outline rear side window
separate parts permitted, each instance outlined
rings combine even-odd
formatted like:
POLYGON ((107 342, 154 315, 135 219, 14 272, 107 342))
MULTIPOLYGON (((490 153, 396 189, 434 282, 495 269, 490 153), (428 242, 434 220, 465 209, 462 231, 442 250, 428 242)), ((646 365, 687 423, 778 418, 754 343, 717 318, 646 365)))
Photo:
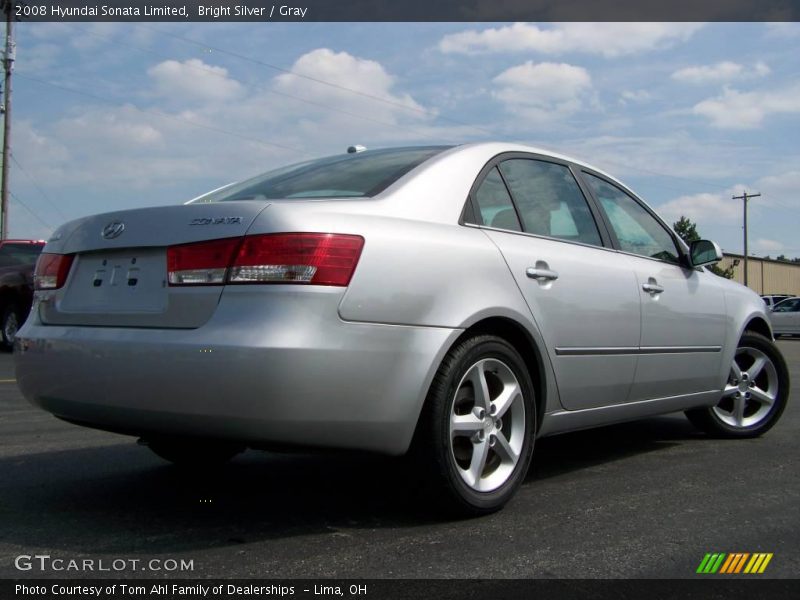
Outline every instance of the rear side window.
POLYGON ((241 200, 333 198, 348 198, 371 197, 381 192, 404 175, 427 160, 449 147, 443 146, 430 147, 417 147, 367 151, 359 153, 339 155, 301 163, 273 171, 198 198, 195 202, 217 202, 241 200))
POLYGON ((617 237, 622 251, 679 264, 679 252, 672 237, 661 223, 652 216, 645 208, 629 195, 613 185, 589 173, 585 173, 586 178, 599 200, 617 237))
POLYGON ((500 164, 500 170, 511 191, 522 219, 524 231, 535 234, 588 244, 601 246, 602 242, 598 229, 586 200, 569 168, 560 164, 530 159, 510 159, 500 164))
POLYGON ((474 195, 484 225, 495 228, 517 231, 522 231, 521 226, 508 191, 499 173, 495 167, 487 175, 474 195))

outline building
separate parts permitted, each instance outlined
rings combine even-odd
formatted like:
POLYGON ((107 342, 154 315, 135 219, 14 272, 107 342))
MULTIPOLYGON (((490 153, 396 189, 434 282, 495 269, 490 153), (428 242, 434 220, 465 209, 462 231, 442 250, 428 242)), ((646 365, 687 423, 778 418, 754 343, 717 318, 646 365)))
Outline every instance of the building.
MULTIPOLYGON (((787 294, 800 297, 800 263, 753 257, 748 257, 748 286, 761 295, 774 294, 787 294)), ((744 284, 744 260, 743 255, 724 253, 723 258, 718 265, 721 269, 726 269, 732 265, 734 269, 734 281, 744 284)))

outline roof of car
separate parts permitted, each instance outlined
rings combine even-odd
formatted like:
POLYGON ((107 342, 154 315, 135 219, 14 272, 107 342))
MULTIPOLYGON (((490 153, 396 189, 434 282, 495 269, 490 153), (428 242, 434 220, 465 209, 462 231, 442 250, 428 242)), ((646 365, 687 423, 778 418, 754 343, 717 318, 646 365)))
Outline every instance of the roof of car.
POLYGON ((517 142, 505 142, 492 141, 488 142, 480 142, 468 143, 456 146, 451 150, 470 149, 478 149, 485 150, 494 155, 506 152, 523 152, 542 155, 573 163, 579 166, 585 167, 605 176, 609 179, 627 187, 619 178, 614 176, 595 166, 582 160, 576 158, 553 150, 517 142))

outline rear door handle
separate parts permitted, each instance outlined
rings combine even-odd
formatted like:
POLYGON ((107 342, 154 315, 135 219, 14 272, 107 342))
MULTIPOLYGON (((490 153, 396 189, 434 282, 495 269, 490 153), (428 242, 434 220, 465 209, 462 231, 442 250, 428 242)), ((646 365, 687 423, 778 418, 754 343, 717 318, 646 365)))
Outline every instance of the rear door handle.
POLYGON ((553 281, 558 279, 559 275, 556 271, 548 269, 540 268, 535 268, 531 267, 526 269, 526 273, 527 277, 541 281, 553 281))
POLYGON ((651 294, 656 294, 664 292, 664 287, 657 284, 653 282, 649 282, 642 285, 642 289, 647 292, 651 294))

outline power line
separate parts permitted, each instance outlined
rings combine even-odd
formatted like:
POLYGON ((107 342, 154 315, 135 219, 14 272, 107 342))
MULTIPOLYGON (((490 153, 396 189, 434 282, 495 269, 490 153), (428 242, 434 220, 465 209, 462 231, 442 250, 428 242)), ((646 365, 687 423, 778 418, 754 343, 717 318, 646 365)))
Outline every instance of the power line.
MULTIPOLYGON (((497 133, 490 129, 453 118, 425 108, 408 106, 390 99, 365 92, 279 66, 256 58, 208 44, 204 42, 141 24, 137 24, 137 26, 163 36, 172 38, 211 51, 229 56, 317 83, 401 108, 430 116, 481 132, 492 137, 498 137, 497 133)), ((657 176, 680 180, 725 190, 729 189, 729 186, 683 177, 658 172, 613 161, 605 160, 607 164, 657 176)), ((511 140, 522 143, 529 143, 522 140, 511 140)))
MULTIPOLYGON (((129 106, 142 113, 155 115, 167 119, 187 124, 199 128, 227 135, 262 145, 271 147, 275 147, 301 154, 307 156, 311 155, 307 152, 297 148, 263 140, 220 128, 200 123, 172 115, 153 109, 145 109, 129 103, 129 106)), ((52 87, 75 94, 91 98, 98 101, 114 105, 119 105, 118 101, 106 98, 100 96, 44 80, 17 73, 17 76, 27 80, 52 87)))
POLYGON ((11 154, 11 159, 29 180, 31 183, 39 192, 50 205, 59 215, 63 220, 67 220, 66 216, 54 202, 50 198, 38 184, 34 178, 23 168, 16 158, 14 154, 11 154))
MULTIPOLYGON (((164 37, 168 37, 211 51, 297 77, 376 101, 450 122, 465 127, 492 137, 504 137, 493 130, 453 118, 425 108, 406 105, 390 99, 305 74, 249 56, 217 46, 213 46, 204 42, 141 24, 136 25, 141 28, 146 29, 164 37)), ((729 186, 659 172, 614 161, 604 160, 606 164, 651 175, 727 190, 729 186)), ((387 122, 356 114, 282 92, 265 90, 269 93, 285 97, 355 118, 374 122, 383 125, 419 131, 396 123, 387 122)), ((170 60, 174 59, 154 51, 125 43, 92 31, 84 31, 89 34, 121 46, 152 54, 170 60)), ((186 65, 196 69, 201 69, 219 77, 223 77, 213 70, 195 65, 186 65)), ((428 134, 421 134, 426 138, 441 141, 441 137, 435 137, 428 134)), ((521 143, 530 143, 524 140, 511 140, 521 143)), ((672 188, 675 192, 680 190, 672 188)))
MULTIPOLYGON (((331 106, 320 102, 316 102, 309 99, 272 89, 262 90, 269 94, 290 99, 320 108, 324 110, 341 114, 357 119, 397 128, 414 131, 422 137, 440 142, 444 141, 441 137, 423 133, 419 128, 377 119, 364 115, 354 113, 331 106)), ((85 31, 90 35, 103 39, 115 45, 145 53, 167 60, 175 60, 174 57, 139 46, 121 42, 110 37, 91 31, 85 31)), ((227 75, 220 73, 212 67, 190 64, 183 62, 183 66, 195 70, 204 72, 218 78, 228 80, 227 75)))
MULTIPOLYGON (((492 130, 439 114, 438 112, 397 102, 391 99, 375 95, 278 66, 243 54, 207 44, 203 42, 143 25, 138 26, 163 36, 173 38, 189 44, 291 75, 347 92, 375 101, 438 118, 494 137, 498 135, 492 130)), ((209 126, 154 110, 145 109, 132 105, 136 110, 189 124, 198 127, 237 137, 265 145, 273 146, 308 155, 305 151, 279 144, 268 142, 233 132, 209 126)), ((342 114, 350 117, 372 122, 382 125, 402 128, 406 130, 415 130, 420 133, 418 129, 349 112, 303 98, 274 90, 265 90, 266 92, 342 114)), ((663 173, 614 161, 604 160, 606 164, 656 176, 687 182, 720 189, 729 189, 726 186, 705 181, 663 173)), ((173 59, 155 51, 124 43, 91 31, 84 32, 118 45, 168 59, 173 59)), ((118 102, 49 82, 29 77, 23 76, 27 79, 109 103, 118 104, 118 102)), ((210 68, 195 65, 185 65, 194 69, 201 70, 219 77, 224 77, 210 68)), ((430 139, 442 140, 429 134, 420 135, 430 139)), ((793 209, 777 201, 778 206, 788 210, 793 209)), ((671 188, 678 192, 680 188, 671 188)))
POLYGON ((21 206, 43 226, 47 229, 51 231, 55 228, 47 223, 40 217, 25 203, 12 192, 9 189, 9 194, 11 198, 21 206))
POLYGON ((307 80, 336 89, 370 99, 408 111, 415 112, 474 129, 493 136, 497 135, 490 130, 449 117, 444 116, 434 111, 417 106, 410 106, 391 99, 379 96, 301 73, 249 56, 210 45, 204 42, 175 34, 137 23, 138 27, 152 31, 160 35, 165 36, 215 52, 226 55, 271 69, 279 72, 307 80))

